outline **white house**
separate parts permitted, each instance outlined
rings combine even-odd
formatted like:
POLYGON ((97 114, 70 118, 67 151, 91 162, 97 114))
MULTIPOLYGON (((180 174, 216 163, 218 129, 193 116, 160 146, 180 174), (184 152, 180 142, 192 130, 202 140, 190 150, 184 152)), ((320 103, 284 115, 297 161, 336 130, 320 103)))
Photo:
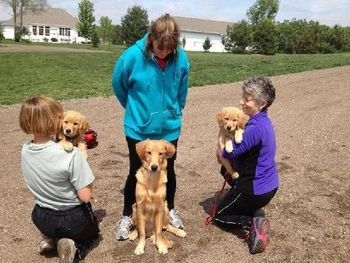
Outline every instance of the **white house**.
POLYGON ((209 20, 194 18, 181 17, 179 16, 173 16, 179 25, 180 29, 180 40, 185 39, 186 43, 184 47, 186 51, 204 51, 203 46, 204 42, 207 37, 209 38, 212 45, 209 51, 212 52, 225 52, 224 46, 222 43, 222 36, 226 34, 226 30, 228 25, 234 24, 229 22, 224 22, 209 20))
MULTIPOLYGON (((49 8, 42 11, 31 12, 33 11, 28 11, 23 14, 23 25, 28 31, 28 35, 23 36, 22 39, 27 39, 33 42, 47 42, 70 43, 80 43, 85 41, 85 38, 79 37, 77 31, 76 26, 78 19, 74 17, 64 10, 57 8, 49 8)), ((1 27, 5 38, 8 39, 14 39, 14 22, 13 17, 12 19, 5 21, 0 22, 1 27)), ((17 20, 17 25, 19 25, 20 18, 18 15, 17 20)))

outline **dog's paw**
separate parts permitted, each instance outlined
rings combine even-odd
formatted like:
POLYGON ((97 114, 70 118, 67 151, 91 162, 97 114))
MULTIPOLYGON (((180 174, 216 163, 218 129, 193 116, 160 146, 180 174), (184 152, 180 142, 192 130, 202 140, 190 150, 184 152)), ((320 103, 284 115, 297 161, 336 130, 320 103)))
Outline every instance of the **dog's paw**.
POLYGON ((72 144, 66 144, 68 145, 64 145, 64 150, 67 152, 72 152, 74 148, 72 144))
POLYGON ((129 240, 132 241, 136 240, 138 236, 138 232, 135 228, 130 234, 129 236, 129 240))
POLYGON ((182 238, 186 237, 187 233, 183 230, 182 229, 178 229, 177 234, 177 236, 182 238))
POLYGON ((239 178, 239 174, 236 172, 235 172, 231 175, 232 179, 238 179, 239 178))
POLYGON ((134 251, 134 252, 136 255, 140 255, 144 254, 144 245, 141 245, 139 244, 134 251))
POLYGON ((227 153, 231 153, 233 150, 233 145, 231 140, 230 140, 226 142, 225 145, 225 150, 227 153))
POLYGON ((161 254, 167 254, 168 252, 168 246, 162 242, 158 242, 157 246, 158 248, 158 252, 161 254))

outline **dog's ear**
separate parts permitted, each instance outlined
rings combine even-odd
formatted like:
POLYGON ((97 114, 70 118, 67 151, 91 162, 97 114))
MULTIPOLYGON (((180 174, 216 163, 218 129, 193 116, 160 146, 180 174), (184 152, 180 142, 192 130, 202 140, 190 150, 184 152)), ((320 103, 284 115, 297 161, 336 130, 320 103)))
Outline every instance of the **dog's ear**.
POLYGON ((167 158, 169 158, 169 159, 173 157, 176 151, 176 150, 175 146, 171 143, 169 142, 165 142, 166 154, 167 158))
POLYGON ((224 109, 222 109, 217 113, 216 118, 219 125, 220 127, 223 123, 224 115, 224 109))
POLYGON ((245 126, 247 122, 248 118, 243 112, 242 110, 239 114, 239 118, 238 125, 239 128, 244 129, 245 126))
POLYGON ((82 133, 83 133, 89 128, 89 124, 86 118, 83 114, 80 114, 80 126, 79 128, 82 133))
POLYGON ((136 147, 136 151, 141 161, 142 160, 143 160, 145 156, 145 147, 147 143, 150 140, 143 140, 145 141, 138 142, 135 147, 136 147))

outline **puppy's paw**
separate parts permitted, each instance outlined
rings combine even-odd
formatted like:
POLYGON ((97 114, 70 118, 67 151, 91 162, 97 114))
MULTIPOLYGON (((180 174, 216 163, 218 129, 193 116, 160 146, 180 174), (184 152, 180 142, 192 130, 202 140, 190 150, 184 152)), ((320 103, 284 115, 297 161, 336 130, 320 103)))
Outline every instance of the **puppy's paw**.
POLYGON ((231 140, 230 140, 226 142, 225 145, 225 151, 229 153, 231 153, 233 150, 233 145, 231 140))
POLYGON ((72 152, 74 148, 73 144, 70 142, 64 142, 66 143, 62 143, 63 147, 66 152, 72 152))
POLYGON ((236 172, 234 172, 231 176, 233 180, 234 178, 234 180, 239 178, 239 174, 236 172))

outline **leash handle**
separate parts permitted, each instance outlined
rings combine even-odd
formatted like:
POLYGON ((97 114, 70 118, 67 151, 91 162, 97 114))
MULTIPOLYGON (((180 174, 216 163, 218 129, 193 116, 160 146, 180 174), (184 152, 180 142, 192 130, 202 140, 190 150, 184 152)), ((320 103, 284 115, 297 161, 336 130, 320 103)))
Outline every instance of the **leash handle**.
POLYGON ((224 177, 224 181, 221 190, 218 195, 217 194, 212 203, 212 205, 210 215, 206 218, 205 223, 205 225, 207 225, 212 222, 213 219, 217 212, 217 202, 220 197, 222 194, 224 190, 227 181, 227 177, 230 176, 226 173, 224 177))

